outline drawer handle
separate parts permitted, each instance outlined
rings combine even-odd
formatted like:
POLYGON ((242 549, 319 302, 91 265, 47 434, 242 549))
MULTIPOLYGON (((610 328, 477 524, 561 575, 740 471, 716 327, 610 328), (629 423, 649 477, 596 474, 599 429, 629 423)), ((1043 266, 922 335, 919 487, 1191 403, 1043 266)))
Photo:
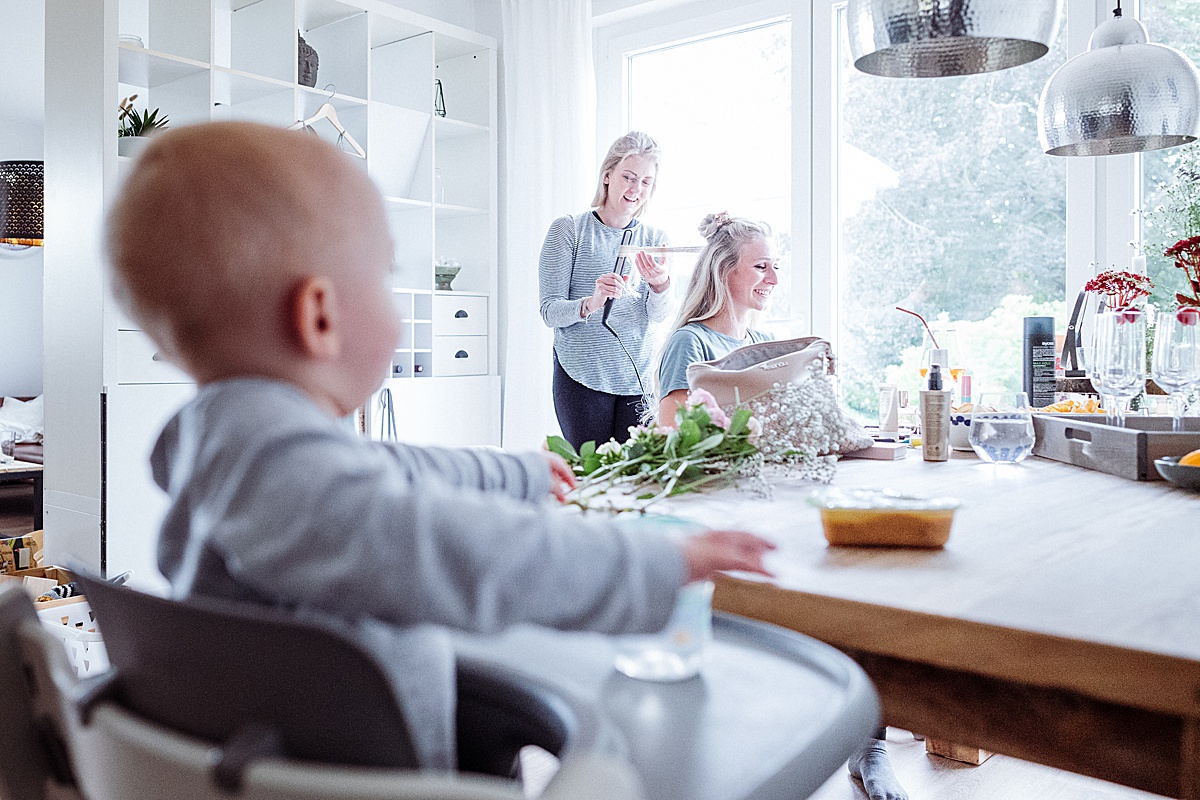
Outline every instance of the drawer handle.
POLYGON ((458 319, 463 319, 468 318, 468 314, 465 310, 459 309, 453 316, 458 319))
POLYGON ((166 358, 159 352, 155 352, 152 356, 152 361, 159 362, 166 361, 166 358))
POLYGON ((459 359, 468 358, 469 354, 464 350, 459 350, 455 353, 454 358, 459 359))

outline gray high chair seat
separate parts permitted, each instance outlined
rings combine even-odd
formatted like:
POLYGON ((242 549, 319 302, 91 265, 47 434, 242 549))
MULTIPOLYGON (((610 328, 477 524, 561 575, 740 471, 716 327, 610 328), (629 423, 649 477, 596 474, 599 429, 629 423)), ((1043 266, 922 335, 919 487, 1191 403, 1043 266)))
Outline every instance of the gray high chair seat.
MULTIPOLYGON (((158 598, 77 575, 95 608, 114 671, 79 682, 59 642, 43 631, 24 592, 0 592, 0 700, 16 711, 0 721, 0 749, 20 758, 16 769, 0 769, 0 800, 56 798, 98 800, 284 800, 369 800, 389 798, 420 800, 515 800, 524 796, 517 781, 479 774, 411 771, 412 752, 403 715, 373 660, 350 642, 327 630, 273 615, 268 620, 226 604, 192 604, 158 598), (308 667, 306 676, 280 667, 283 654, 308 667), (227 657, 230 642, 238 644, 239 655, 227 657)), ((587 707, 549 687, 481 661, 464 661, 460 674, 465 707, 485 716, 491 723, 466 750, 484 763, 498 764, 520 744, 537 743, 560 752, 563 761, 544 798, 641 798, 636 777, 624 762, 593 747, 597 722, 587 707)))

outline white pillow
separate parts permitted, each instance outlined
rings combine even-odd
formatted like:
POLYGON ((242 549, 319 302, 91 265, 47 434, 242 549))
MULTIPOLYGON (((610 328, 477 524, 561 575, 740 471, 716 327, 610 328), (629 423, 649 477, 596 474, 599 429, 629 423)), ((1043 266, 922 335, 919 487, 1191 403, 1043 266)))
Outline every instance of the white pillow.
POLYGON ((35 443, 42 441, 44 430, 44 410, 43 397, 39 396, 27 402, 6 396, 0 408, 0 430, 10 430, 16 433, 16 441, 35 443))

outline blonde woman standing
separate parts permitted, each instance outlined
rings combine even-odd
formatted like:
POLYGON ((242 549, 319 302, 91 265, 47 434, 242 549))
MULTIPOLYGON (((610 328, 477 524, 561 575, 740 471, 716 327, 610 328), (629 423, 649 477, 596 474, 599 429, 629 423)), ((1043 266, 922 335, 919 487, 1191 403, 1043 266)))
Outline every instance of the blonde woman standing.
POLYGON ((666 245, 665 233, 640 221, 656 187, 661 150, 650 136, 635 130, 615 140, 603 161, 591 211, 555 219, 546 236, 539 263, 540 313, 545 324, 554 329, 554 369, 553 386, 556 415, 565 438, 577 448, 585 441, 626 440, 628 427, 638 423, 645 384, 649 380, 652 345, 647 335, 649 324, 668 318, 670 278, 664 264, 639 251, 632 267, 624 266, 624 275, 613 272, 619 246, 628 232, 632 246, 649 247, 666 245), (607 300, 613 301, 606 327, 602 325, 603 309, 607 300))

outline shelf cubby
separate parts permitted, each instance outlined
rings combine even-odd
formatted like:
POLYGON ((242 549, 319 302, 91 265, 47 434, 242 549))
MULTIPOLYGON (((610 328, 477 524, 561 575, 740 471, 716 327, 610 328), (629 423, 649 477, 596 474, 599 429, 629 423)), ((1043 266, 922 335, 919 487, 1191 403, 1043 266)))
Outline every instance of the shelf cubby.
POLYGON ((307 0, 298 7, 298 21, 305 40, 317 52, 318 62, 315 88, 363 98, 367 98, 368 52, 368 14, 364 11, 333 0, 307 0))
POLYGON ((275 79, 293 85, 296 80, 298 43, 293 0, 217 0, 216 18, 218 33, 226 34, 215 39, 223 45, 214 52, 214 64, 240 72, 275 79))
POLYGON ((191 60, 207 63, 211 61, 211 12, 209 0, 121 0, 118 13, 118 33, 123 36, 137 36, 145 48, 191 60))

